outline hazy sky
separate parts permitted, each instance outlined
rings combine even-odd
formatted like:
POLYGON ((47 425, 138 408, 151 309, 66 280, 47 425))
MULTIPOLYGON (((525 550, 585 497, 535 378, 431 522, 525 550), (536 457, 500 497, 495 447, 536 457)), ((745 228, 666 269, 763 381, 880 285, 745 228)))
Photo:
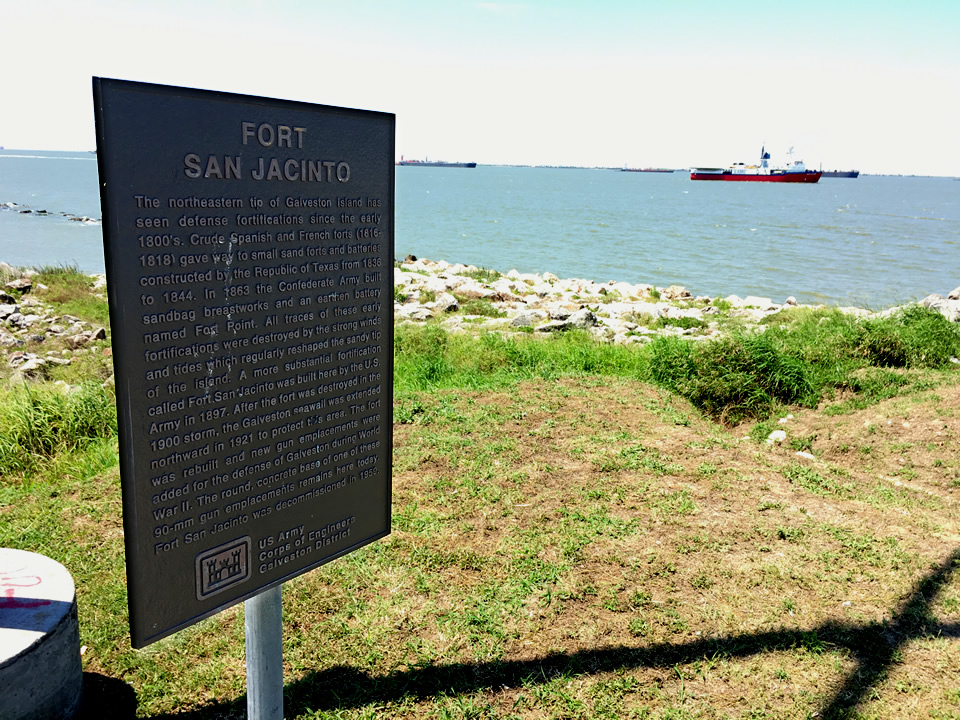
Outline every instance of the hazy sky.
POLYGON ((0 17, 0 144, 8 148, 85 150, 95 148, 91 76, 176 85, 390 112, 397 115, 397 153, 409 157, 493 163, 687 167, 756 160, 763 142, 777 159, 792 145, 809 166, 874 172, 960 175, 960 0, 804 0, 796 2, 717 0, 533 0, 510 2, 463 0, 90 0, 4 0, 0 17))

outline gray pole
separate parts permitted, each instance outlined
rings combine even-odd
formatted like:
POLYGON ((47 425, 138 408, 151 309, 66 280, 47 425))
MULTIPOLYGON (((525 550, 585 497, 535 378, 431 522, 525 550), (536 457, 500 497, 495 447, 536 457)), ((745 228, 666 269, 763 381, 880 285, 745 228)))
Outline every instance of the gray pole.
POLYGON ((247 674, 247 704, 249 720, 283 720, 283 669, 282 646, 282 612, 281 585, 267 590, 245 601, 246 668, 247 674))

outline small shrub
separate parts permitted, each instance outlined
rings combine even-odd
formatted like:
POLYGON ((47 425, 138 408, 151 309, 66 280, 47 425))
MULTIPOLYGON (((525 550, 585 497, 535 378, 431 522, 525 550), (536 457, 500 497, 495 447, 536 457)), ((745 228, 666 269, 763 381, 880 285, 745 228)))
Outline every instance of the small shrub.
POLYGON ((466 315, 474 315, 495 318, 505 318, 507 314, 494 306, 489 300, 466 298, 455 296, 458 301, 462 313, 466 315))
POLYGON ((862 352, 872 364, 884 367, 926 368, 937 368, 946 366, 952 357, 960 356, 960 329, 935 310, 918 305, 911 305, 888 317, 869 321, 863 324, 860 346, 862 352))
POLYGON ((747 419, 767 417, 778 403, 814 404, 820 397, 810 378, 807 366, 801 358, 782 349, 772 337, 745 334, 694 345, 679 339, 659 339, 651 344, 651 374, 653 381, 674 390, 688 399, 696 406, 716 419, 735 424, 747 419))
POLYGON ((672 317, 660 316, 655 322, 653 327, 657 328, 672 327, 678 327, 682 329, 702 329, 707 327, 707 322, 700 318, 692 317, 672 317))
POLYGON ((478 268, 474 270, 466 270, 460 273, 462 276, 469 277, 483 283, 491 283, 503 277, 501 273, 495 270, 486 268, 478 268))

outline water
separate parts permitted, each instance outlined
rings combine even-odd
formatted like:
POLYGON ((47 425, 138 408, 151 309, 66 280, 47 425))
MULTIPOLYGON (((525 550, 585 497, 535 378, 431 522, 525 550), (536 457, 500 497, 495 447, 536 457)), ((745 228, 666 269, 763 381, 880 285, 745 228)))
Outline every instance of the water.
POLYGON ((0 150, 0 204, 14 202, 33 211, 44 210, 55 214, 43 217, 0 208, 0 260, 16 266, 73 265, 90 272, 103 272, 104 262, 101 227, 96 224, 85 225, 55 213, 60 213, 97 218, 101 217, 96 156, 91 153, 40 152, 0 150))
MULTIPOLYGON (((960 284, 960 183, 947 178, 863 176, 857 179, 823 179, 816 185, 692 182, 687 173, 627 173, 605 170, 490 167, 472 169, 400 167, 396 169, 396 254, 468 263, 503 271, 548 272, 565 277, 685 286, 696 295, 762 295, 780 301, 791 295, 802 301, 881 308, 949 291, 960 284)), ((0 151, 0 203, 13 202, 53 212, 100 218, 96 157, 90 153, 0 151)), ((0 261, 27 266, 73 264, 88 272, 104 271, 101 227, 74 222, 58 215, 41 217, 0 210, 0 261)))

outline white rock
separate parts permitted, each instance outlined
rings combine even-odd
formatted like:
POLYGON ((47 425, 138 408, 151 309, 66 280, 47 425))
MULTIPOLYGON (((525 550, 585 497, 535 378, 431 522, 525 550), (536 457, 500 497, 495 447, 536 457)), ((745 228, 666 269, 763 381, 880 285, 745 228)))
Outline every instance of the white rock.
POLYGON ((769 434, 765 441, 769 444, 773 444, 775 442, 781 442, 786 439, 786 432, 782 430, 775 430, 769 434))
POLYGON ((743 299, 743 304, 746 306, 754 306, 762 310, 769 310, 776 309, 779 307, 769 298, 754 296, 748 296, 743 299))
POLYGON ((581 329, 586 329, 598 325, 598 318, 593 312, 586 308, 573 312, 569 317, 568 321, 571 326, 581 329))
POLYGON ((945 299, 937 295, 931 295, 920 302, 924 306, 937 311, 947 319, 953 322, 960 322, 960 299, 945 299))
POLYGON ((433 304, 433 308, 437 311, 442 313, 455 312, 459 309, 459 304, 454 296, 445 292, 439 295, 433 304))

